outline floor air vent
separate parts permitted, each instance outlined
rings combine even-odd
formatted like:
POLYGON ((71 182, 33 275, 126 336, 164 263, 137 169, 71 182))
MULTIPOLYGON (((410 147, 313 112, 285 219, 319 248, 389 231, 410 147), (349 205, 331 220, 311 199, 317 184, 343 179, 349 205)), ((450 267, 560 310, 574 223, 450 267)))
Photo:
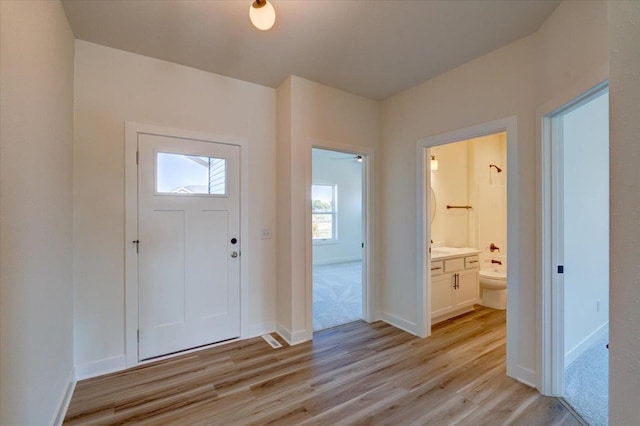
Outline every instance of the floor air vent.
POLYGON ((280 348, 283 346, 270 334, 265 334, 261 336, 273 349, 280 348))

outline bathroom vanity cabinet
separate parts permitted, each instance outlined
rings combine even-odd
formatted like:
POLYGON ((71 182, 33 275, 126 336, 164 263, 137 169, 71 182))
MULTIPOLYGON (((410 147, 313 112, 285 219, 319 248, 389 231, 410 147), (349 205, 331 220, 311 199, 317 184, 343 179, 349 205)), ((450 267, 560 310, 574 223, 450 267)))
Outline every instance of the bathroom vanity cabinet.
POLYGON ((453 253, 432 255, 431 268, 431 317, 433 323, 447 319, 473 309, 473 305, 479 302, 479 260, 478 251, 474 249, 459 249, 460 253, 453 253))

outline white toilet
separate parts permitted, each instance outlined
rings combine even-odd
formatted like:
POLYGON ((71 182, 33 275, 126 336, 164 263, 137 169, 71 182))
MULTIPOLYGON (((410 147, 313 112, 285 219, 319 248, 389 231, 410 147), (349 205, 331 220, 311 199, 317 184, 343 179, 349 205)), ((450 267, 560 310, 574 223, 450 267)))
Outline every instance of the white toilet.
POLYGON ((506 271, 502 270, 480 270, 479 275, 479 281, 481 301, 480 305, 496 309, 505 310, 507 306, 507 280, 506 271))

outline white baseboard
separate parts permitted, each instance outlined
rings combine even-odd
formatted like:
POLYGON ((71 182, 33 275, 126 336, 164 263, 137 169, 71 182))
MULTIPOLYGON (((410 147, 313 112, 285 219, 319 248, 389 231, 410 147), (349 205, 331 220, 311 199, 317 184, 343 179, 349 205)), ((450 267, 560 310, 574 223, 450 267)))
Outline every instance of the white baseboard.
POLYGON ((64 391, 61 396, 60 400, 58 404, 58 408, 50 424, 56 426, 62 425, 72 397, 76 382, 74 371, 74 368, 72 368, 69 373, 66 386, 64 391))
POLYGON ((528 386, 534 388, 538 387, 535 385, 537 379, 535 371, 531 369, 521 366, 516 366, 514 373, 511 377, 528 386))
POLYGON ((302 330, 301 331, 295 332, 292 335, 292 339, 293 345, 294 345, 308 341, 312 340, 313 336, 313 331, 302 330))
POLYGON ((245 336, 242 336, 242 339, 246 339, 256 337, 276 331, 276 325, 275 321, 269 321, 248 325, 245 336))
POLYGON ((298 331, 293 333, 285 327, 277 323, 276 332, 278 334, 291 346, 302 343, 308 341, 312 339, 312 334, 305 330, 298 331))
POLYGON ((417 330, 417 324, 413 322, 408 321, 404 319, 389 313, 380 311, 376 315, 376 317, 385 322, 395 327, 414 335, 418 335, 417 330))
POLYGON ((606 333, 608 329, 609 322, 607 321, 590 334, 568 351, 565 353, 564 360, 564 365, 565 369, 583 353, 606 333))
POLYGON ((75 368, 75 376, 76 380, 81 380, 98 376, 126 369, 126 355, 121 355, 78 365, 75 368))
MULTIPOLYGON (((474 306, 470 305, 462 308, 453 309, 446 313, 440 315, 436 317, 432 317, 431 324, 434 325, 438 323, 452 318, 466 313, 474 311, 474 306)), ((478 302, 479 304, 479 299, 478 302)))
POLYGON ((282 337, 291 347, 292 343, 292 339, 291 332, 285 327, 277 323, 276 328, 276 333, 282 337))

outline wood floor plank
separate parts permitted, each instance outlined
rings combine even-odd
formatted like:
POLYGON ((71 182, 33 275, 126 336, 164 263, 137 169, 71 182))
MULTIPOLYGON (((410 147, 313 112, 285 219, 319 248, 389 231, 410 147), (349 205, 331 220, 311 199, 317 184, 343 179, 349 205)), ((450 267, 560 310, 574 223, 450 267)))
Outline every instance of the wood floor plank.
POLYGON ((361 418, 363 412, 369 412, 375 410, 388 404, 390 400, 394 400, 403 396, 409 393, 404 389, 397 386, 391 382, 387 382, 367 392, 358 395, 343 403, 323 411, 319 414, 313 417, 311 421, 306 422, 305 424, 321 425, 348 424, 354 424, 361 418))
POLYGON ((505 360, 506 342, 506 325, 505 312, 477 306, 474 311, 433 325, 431 338, 420 339, 382 322, 370 324, 360 321, 315 333, 313 341, 291 347, 278 338, 284 347, 274 350, 261 338, 239 341, 144 365, 121 372, 79 382, 76 387, 65 420, 66 425, 116 425, 123 424, 160 425, 413 425, 579 425, 577 421, 556 399, 542 396, 532 389, 506 376, 505 360))

